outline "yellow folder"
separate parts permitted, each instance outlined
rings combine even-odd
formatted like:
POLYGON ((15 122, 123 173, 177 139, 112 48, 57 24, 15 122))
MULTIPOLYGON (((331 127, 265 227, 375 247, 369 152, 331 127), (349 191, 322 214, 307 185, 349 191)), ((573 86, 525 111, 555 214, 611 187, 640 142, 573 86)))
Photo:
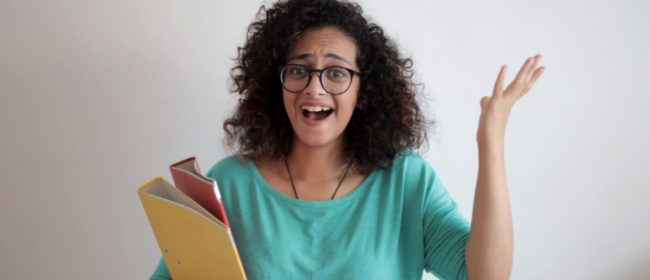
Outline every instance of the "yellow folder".
POLYGON ((245 280, 246 276, 231 232, 227 226, 162 178, 158 177, 138 189, 138 193, 170 273, 174 280, 218 279, 245 280))

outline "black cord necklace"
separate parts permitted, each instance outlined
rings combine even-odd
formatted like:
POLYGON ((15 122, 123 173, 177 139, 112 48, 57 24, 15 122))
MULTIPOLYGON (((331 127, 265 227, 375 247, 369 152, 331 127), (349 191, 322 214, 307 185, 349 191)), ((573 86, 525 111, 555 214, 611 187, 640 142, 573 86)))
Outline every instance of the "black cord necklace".
MULTIPOLYGON (((288 173, 293 187, 296 198, 297 199, 299 200, 295 186, 290 172, 289 169, 288 164, 285 157, 285 164, 287 168, 288 173)), ((347 169, 343 176, 343 177, 337 188, 332 197, 332 201, 333 200, 342 183, 346 176, 351 166, 351 164, 350 164, 347 169)))

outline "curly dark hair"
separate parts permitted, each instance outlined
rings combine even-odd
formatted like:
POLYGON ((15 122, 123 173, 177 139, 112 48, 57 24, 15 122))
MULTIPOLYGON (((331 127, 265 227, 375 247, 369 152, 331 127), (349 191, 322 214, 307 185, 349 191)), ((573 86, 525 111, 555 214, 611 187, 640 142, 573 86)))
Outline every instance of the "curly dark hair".
POLYGON ((232 91, 240 94, 239 106, 233 116, 226 120, 223 127, 227 134, 225 142, 229 147, 237 151, 242 162, 244 157, 250 157, 254 159, 285 158, 291 153, 294 132, 283 103, 282 86, 279 78, 278 67, 285 64, 294 44, 306 30, 327 27, 335 27, 351 38, 357 47, 357 64, 362 74, 357 104, 349 123, 344 131, 344 157, 360 174, 368 174, 375 168, 388 169, 397 154, 408 149, 418 149, 426 142, 427 136, 426 128, 435 122, 426 120, 418 103, 417 85, 413 81, 413 60, 402 57, 395 43, 386 36, 382 28, 364 18, 362 8, 356 3, 333 0, 281 0, 268 9, 261 7, 254 22, 249 25, 245 46, 238 48, 237 65, 231 69, 232 91))

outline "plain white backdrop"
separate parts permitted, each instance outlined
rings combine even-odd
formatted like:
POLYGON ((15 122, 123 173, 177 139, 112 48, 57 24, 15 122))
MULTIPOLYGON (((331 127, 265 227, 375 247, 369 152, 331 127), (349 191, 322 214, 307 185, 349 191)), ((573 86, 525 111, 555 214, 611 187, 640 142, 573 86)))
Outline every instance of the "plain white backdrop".
MULTIPOLYGON (((162 256, 135 190, 158 175, 170 180, 169 164, 194 155, 205 171, 224 156, 222 123, 235 109, 237 96, 228 93, 229 69, 261 4, 270 2, 250 1, 170 1, 152 0, 80 1, 24 1, 0 0, 0 253, 0 279, 148 279, 162 256)), ((650 1, 412 1, 362 0, 366 15, 383 28, 414 61, 418 80, 426 84, 427 112, 438 121, 424 155, 439 175, 467 219, 471 218, 478 166, 476 139, 481 97, 491 94, 500 66, 508 64, 507 84, 511 82, 526 58, 541 53, 546 70, 531 91, 514 106, 506 134, 506 166, 514 226, 515 247, 512 279, 650 279, 650 186, 647 175, 650 168, 650 16, 650 1)))

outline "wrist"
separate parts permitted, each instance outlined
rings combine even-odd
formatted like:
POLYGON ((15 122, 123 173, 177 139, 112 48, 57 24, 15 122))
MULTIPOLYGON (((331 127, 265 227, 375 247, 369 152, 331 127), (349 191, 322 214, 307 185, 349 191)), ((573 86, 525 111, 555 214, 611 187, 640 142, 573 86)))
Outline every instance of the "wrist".
POLYGON ((486 137, 484 138, 477 138, 477 143, 479 150, 479 152, 503 152, 505 144, 504 139, 504 137, 486 137))

